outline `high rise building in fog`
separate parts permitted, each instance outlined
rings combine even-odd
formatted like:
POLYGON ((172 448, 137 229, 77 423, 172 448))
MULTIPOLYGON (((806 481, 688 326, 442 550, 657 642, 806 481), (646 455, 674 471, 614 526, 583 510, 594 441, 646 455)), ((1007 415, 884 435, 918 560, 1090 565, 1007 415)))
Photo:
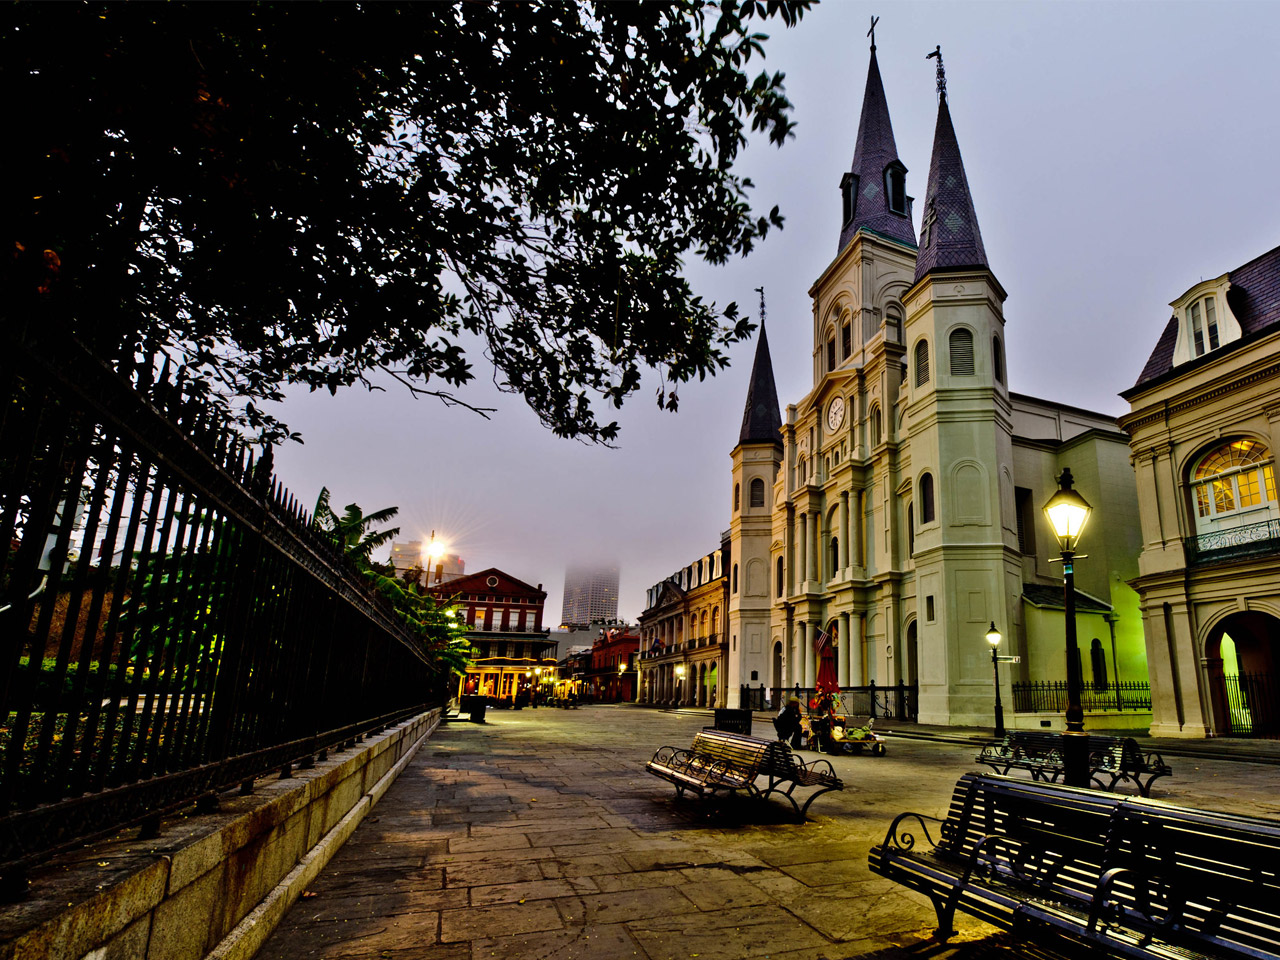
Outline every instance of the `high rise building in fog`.
POLYGON ((618 607, 619 571, 617 564, 601 564, 599 565, 570 567, 565 574, 561 623, 567 625, 585 625, 597 621, 617 620, 618 607))

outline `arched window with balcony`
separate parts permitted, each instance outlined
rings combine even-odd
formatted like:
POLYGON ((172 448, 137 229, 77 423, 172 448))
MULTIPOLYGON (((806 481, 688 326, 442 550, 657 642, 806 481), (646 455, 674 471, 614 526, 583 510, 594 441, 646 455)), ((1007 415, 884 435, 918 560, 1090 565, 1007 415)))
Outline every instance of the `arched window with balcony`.
MULTIPOLYGON (((1262 442, 1252 439, 1235 439, 1212 449, 1193 465, 1190 478, 1197 532, 1202 534, 1263 524, 1280 517, 1277 498, 1273 455, 1262 442)), ((1264 531, 1259 530, 1260 539, 1265 539, 1264 531)))

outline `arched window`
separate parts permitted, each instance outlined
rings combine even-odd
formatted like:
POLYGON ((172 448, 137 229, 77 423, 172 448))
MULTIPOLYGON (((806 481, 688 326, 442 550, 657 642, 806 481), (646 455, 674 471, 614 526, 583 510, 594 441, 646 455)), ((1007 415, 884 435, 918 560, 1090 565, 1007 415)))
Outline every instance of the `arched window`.
POLYGON ((830 543, 830 570, 833 576, 835 572, 839 570, 839 544, 838 537, 832 537, 830 543))
POLYGON ((784 568, 783 559, 780 554, 776 560, 776 590, 775 599, 781 599, 784 594, 784 568))
POLYGON ((1001 341, 998 336, 992 336, 992 354, 993 374, 995 382, 1004 384, 1003 360, 1001 341))
POLYGON ((886 308, 885 333, 886 340, 896 343, 902 343, 902 312, 897 306, 891 305, 886 308))
POLYGON ((870 421, 871 443, 873 447, 879 445, 882 441, 883 434, 881 409, 877 404, 871 408, 870 421))
POLYGON ((907 508, 906 522, 908 538, 908 556, 913 556, 914 552, 914 504, 909 502, 907 508))
POLYGON ((801 457, 798 461, 797 468, 797 485, 803 485, 807 480, 807 466, 805 458, 801 457))
POLYGON ((902 215, 907 215, 907 205, 905 191, 905 169, 900 162, 894 162, 887 167, 884 174, 887 205, 890 212, 902 215))
POLYGON ((833 370, 837 367, 836 352, 836 342, 834 334, 831 334, 826 341, 826 367, 829 372, 833 370))
POLYGON ((1222 526, 1232 527, 1266 520, 1277 513, 1276 504, 1277 499, 1273 458, 1266 446, 1256 440, 1240 439, 1225 444, 1211 451, 1199 461, 1192 474, 1191 485, 1195 495, 1197 526, 1206 529, 1222 526))
POLYGON ((737 594, 738 590, 738 564, 735 563, 732 568, 732 593, 737 594))
POLYGON ((975 371, 974 361, 973 338, 972 332, 966 328, 961 327, 951 331, 948 344, 949 350, 950 374, 954 376, 973 376, 975 371))
POLYGON ((931 473, 925 473, 920 476, 918 483, 918 498, 921 505, 920 520, 922 525, 935 521, 934 494, 934 481, 931 473))
POLYGON ((763 479, 757 477, 752 479, 750 485, 749 503, 751 507, 765 507, 765 485, 763 479))
POLYGON ((719 625, 719 611, 718 606, 712 609, 711 622, 711 637, 718 637, 719 625))
POLYGON ((922 339, 916 345, 914 354, 915 362, 915 387, 921 387, 927 384, 930 378, 929 363, 929 346, 927 340, 922 339))
POLYGON ((733 508, 734 512, 738 512, 740 508, 740 484, 735 483, 734 487, 733 508))

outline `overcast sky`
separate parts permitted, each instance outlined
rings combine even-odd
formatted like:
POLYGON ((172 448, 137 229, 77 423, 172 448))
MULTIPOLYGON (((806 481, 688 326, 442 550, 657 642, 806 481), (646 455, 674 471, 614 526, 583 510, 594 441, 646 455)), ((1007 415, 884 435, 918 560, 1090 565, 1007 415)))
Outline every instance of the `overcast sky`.
MULTIPOLYGON (((840 177, 850 166, 867 69, 869 16, 878 12, 877 54, 918 231, 936 116, 934 64, 924 56, 940 43, 946 64, 950 105, 990 266, 1009 294, 1005 307, 1009 383, 1012 390, 1116 415, 1128 408, 1116 394, 1133 384, 1171 312, 1167 304, 1203 278, 1222 275, 1280 243, 1280 83, 1274 66, 1280 38, 1280 2, 1080 3, 829 3, 814 8, 795 30, 772 24, 765 68, 784 72, 797 126, 795 138, 780 150, 762 142, 749 148, 740 170, 756 182, 756 209, 780 205, 787 224, 746 258, 723 268, 688 265, 697 292, 722 304, 734 299, 755 314, 757 285, 766 287, 772 356, 781 405, 798 402, 812 386, 810 286, 838 251, 840 177)), ((518 399, 496 392, 482 357, 475 356, 478 380, 460 393, 470 404, 499 407, 492 420, 398 392, 295 395, 284 405, 283 416, 307 441, 277 450, 277 474, 308 504, 326 484, 337 506, 356 500, 368 511, 398 504, 403 540, 439 536, 461 554, 470 573, 492 566, 547 589, 547 622, 559 622, 565 566, 591 556, 615 559, 621 567, 620 614, 632 620, 643 610, 646 588, 717 546, 731 511, 730 452, 737 440, 754 343, 738 346, 729 369, 711 381, 681 387, 678 415, 656 410, 653 379, 621 410, 622 435, 615 450, 555 438, 518 399)))

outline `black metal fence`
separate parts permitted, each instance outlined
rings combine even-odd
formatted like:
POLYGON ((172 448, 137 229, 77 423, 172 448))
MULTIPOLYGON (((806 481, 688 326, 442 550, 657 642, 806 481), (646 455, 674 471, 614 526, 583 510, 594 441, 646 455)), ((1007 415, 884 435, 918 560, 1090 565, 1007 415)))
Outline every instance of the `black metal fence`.
MULTIPOLYGON (((877 718, 891 718, 915 722, 918 714, 917 685, 901 683, 895 686, 879 687, 874 683, 841 689, 837 711, 846 716, 877 718)), ((742 708, 763 711, 767 709, 779 710, 788 698, 797 697, 807 712, 809 701, 815 697, 816 689, 797 686, 790 688, 766 688, 763 683, 756 687, 746 686, 741 687, 742 708)))
POLYGON ((49 852, 137 821, 156 828, 159 813, 312 757, 440 702, 444 687, 418 640, 407 632, 330 542, 309 528, 309 517, 270 474, 270 458, 258 459, 183 388, 181 374, 152 376, 145 367, 126 379, 93 358, 78 344, 40 329, 0 331, 0 618, 0 874, 12 892, 25 886, 23 868, 49 852))
MULTIPOLYGON (((1081 706, 1085 712, 1148 711, 1152 710, 1150 683, 1146 681, 1111 681, 1105 684, 1083 683, 1080 692, 1081 706)), ((1012 686, 1015 713, 1065 712, 1067 704, 1067 681, 1015 681, 1012 686)))
POLYGON ((1280 553, 1280 519, 1270 519, 1265 521, 1199 535, 1184 541, 1188 563, 1194 564, 1223 562, 1258 556, 1266 556, 1280 553))
POLYGON ((1280 710, 1277 705, 1280 694, 1280 685, 1274 675, 1268 673, 1231 675, 1221 678, 1225 697, 1226 715, 1223 719, 1226 735, 1243 737, 1280 738, 1280 710))

